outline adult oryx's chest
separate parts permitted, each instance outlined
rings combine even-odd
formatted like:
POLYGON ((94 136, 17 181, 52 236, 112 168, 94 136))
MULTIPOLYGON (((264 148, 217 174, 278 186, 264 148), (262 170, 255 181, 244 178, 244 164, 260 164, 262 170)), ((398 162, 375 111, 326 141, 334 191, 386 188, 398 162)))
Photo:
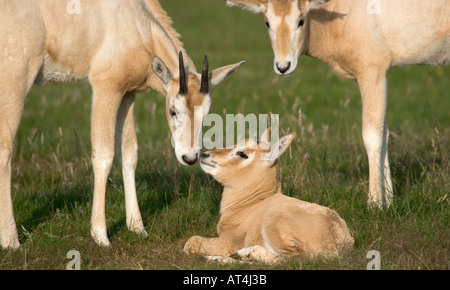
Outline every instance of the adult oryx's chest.
POLYGON ((60 82, 79 81, 83 81, 87 80, 87 76, 77 76, 73 75, 70 69, 66 69, 57 63, 52 61, 51 57, 47 54, 44 59, 43 63, 35 80, 35 83, 39 85, 43 85, 48 82, 60 82))

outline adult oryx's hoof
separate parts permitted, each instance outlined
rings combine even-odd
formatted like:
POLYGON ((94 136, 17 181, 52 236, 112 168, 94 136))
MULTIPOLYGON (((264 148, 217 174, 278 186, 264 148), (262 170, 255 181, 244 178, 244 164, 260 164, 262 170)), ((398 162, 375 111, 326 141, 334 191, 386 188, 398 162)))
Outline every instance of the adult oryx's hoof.
POLYGON ((18 239, 17 233, 14 233, 9 235, 3 234, 1 234, 1 238, 0 239, 2 248, 8 250, 16 250, 20 247, 20 243, 18 239))
POLYGON ((132 232, 137 234, 142 237, 148 237, 148 234, 145 228, 141 218, 136 218, 138 219, 132 219, 127 222, 127 228, 132 232))
POLYGON ((91 228, 91 235, 96 243, 100 246, 104 247, 108 247, 111 245, 107 236, 106 229, 95 229, 91 228))

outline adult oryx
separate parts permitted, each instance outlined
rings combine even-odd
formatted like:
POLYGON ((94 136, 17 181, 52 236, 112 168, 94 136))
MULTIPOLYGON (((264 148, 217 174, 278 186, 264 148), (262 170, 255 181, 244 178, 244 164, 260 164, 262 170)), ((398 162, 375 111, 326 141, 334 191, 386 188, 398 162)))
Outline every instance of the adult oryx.
POLYGON ((225 0, 229 6, 239 6, 255 13, 264 13, 264 20, 268 30, 275 56, 274 69, 277 74, 286 76, 292 73, 297 66, 298 57, 302 54, 306 54, 327 64, 342 77, 357 81, 362 96, 363 118, 362 134, 369 161, 369 187, 368 204, 382 207, 391 205, 393 195, 387 150, 389 132, 386 117, 386 72, 390 66, 417 64, 429 64, 434 65, 450 63, 450 0, 420 1, 416 0, 238 0, 225 0))
POLYGON ((135 186, 135 171, 137 160, 137 143, 133 114, 135 94, 154 88, 166 97, 166 112, 171 132, 179 132, 175 138, 175 150, 178 160, 185 165, 195 164, 199 155, 198 137, 203 119, 209 111, 211 103, 209 88, 216 85, 241 66, 243 62, 227 66, 208 73, 208 64, 206 60, 202 74, 198 74, 191 60, 187 57, 168 16, 156 0, 80 0, 72 1, 50 0, 0 0, 0 201, 0 240, 2 248, 18 248, 19 242, 12 208, 11 191, 11 161, 14 139, 23 110, 25 97, 33 84, 54 81, 85 80, 91 83, 93 91, 93 104, 91 116, 92 161, 95 179, 91 229, 91 234, 99 245, 109 245, 106 228, 105 213, 105 190, 114 155, 114 142, 118 157, 121 161, 125 191, 127 227, 132 231, 146 235, 138 205, 135 186), (196 106, 202 109, 193 111, 196 106), (197 122, 188 122, 196 118, 197 122))

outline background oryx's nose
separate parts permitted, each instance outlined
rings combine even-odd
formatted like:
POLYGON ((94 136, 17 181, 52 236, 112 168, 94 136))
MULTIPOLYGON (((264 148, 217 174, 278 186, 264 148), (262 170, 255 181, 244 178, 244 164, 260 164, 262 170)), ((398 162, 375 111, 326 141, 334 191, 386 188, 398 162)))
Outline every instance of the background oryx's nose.
POLYGON ((185 163, 189 165, 193 165, 197 162, 198 158, 198 157, 197 153, 194 157, 194 158, 187 156, 188 155, 183 155, 182 158, 185 163))
POLYGON ((288 71, 291 65, 291 62, 286 62, 282 61, 284 62, 277 62, 276 65, 277 68, 281 74, 283 74, 287 71, 288 71))

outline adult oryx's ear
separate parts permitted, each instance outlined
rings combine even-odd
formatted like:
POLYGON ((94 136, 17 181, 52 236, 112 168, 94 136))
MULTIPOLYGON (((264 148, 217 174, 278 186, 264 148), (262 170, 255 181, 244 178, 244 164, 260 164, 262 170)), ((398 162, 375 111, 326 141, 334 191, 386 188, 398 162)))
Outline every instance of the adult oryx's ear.
POLYGON ((158 56, 154 56, 152 62, 152 69, 156 76, 162 81, 164 85, 166 85, 170 82, 172 78, 172 74, 165 64, 158 56))
POLYGON ((241 61, 241 62, 234 64, 226 66, 216 69, 209 73, 209 78, 211 87, 213 87, 217 85, 223 81, 223 80, 229 76, 235 71, 245 64, 245 61, 241 61))
POLYGON ((307 3, 308 7, 310 10, 314 10, 318 9, 325 3, 329 1, 330 0, 308 0, 307 3))
POLYGON ((268 0, 226 0, 226 2, 227 6, 231 7, 233 6, 237 6, 250 11, 254 13, 260 13, 264 12, 267 8, 267 4, 268 0))
POLYGON ((272 164, 285 152, 293 140, 295 138, 296 134, 295 132, 288 134, 280 138, 277 143, 274 144, 269 154, 268 161, 272 164))

